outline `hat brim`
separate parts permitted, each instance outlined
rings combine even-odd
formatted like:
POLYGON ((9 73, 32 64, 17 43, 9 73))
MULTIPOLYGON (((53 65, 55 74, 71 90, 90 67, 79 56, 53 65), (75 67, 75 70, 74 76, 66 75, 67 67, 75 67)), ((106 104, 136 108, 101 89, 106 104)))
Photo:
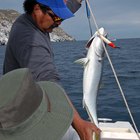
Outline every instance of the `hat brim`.
POLYGON ((75 16, 74 15, 68 8, 54 8, 52 7, 51 9, 56 15, 64 20, 75 16))
POLYGON ((59 1, 50 1, 42 0, 38 0, 36 1, 44 5, 49 7, 57 16, 64 20, 70 18, 74 16, 74 15, 69 9, 66 5, 63 0, 59 1))
MULTIPOLYGON (((38 111, 37 119, 36 123, 29 122, 28 122, 28 118, 26 121, 28 123, 21 129, 19 127, 19 130, 11 133, 9 133, 9 131, 2 130, 4 131, 0 132, 0 140, 24 140, 28 140, 26 139, 32 140, 36 139, 37 140, 57 140, 61 139, 69 127, 72 121, 73 117, 73 110, 70 105, 68 100, 66 98, 64 90, 59 86, 56 83, 43 81, 38 83, 43 90, 43 100, 45 101, 46 99, 44 95, 46 94, 46 92, 50 102, 50 112, 47 111, 47 109, 46 110, 41 116, 38 114, 42 113, 38 111), (26 127, 29 125, 26 125, 29 123, 30 125, 30 127, 26 127)), ((47 101, 46 103, 46 108, 47 108, 47 101)))

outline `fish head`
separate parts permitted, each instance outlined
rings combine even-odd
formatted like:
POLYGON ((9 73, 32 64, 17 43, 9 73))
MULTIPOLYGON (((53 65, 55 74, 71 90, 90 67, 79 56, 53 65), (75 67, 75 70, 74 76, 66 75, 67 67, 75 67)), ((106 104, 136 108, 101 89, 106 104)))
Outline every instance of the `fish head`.
POLYGON ((87 43, 86 46, 87 51, 88 49, 87 57, 90 56, 92 57, 93 53, 95 52, 97 56, 98 56, 100 60, 104 57, 104 46, 103 48, 104 43, 100 37, 99 36, 100 33, 101 35, 105 36, 108 34, 106 33, 104 28, 100 28, 99 30, 95 32, 95 33, 90 39, 87 43))

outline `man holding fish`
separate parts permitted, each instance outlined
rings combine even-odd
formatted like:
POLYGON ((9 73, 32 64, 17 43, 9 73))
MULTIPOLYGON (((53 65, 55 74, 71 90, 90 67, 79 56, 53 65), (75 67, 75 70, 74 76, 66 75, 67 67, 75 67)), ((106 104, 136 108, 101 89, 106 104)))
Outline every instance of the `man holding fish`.
MULTIPOLYGON (((14 23, 11 30, 6 50, 3 71, 4 74, 15 69, 22 68, 29 68, 32 73, 33 77, 35 81, 48 81, 57 82, 59 81, 59 77, 54 64, 53 57, 53 52, 51 47, 49 33, 52 32, 53 28, 58 27, 62 21, 74 16, 73 14, 80 8, 81 4, 81 0, 65 0, 67 7, 63 0, 24 0, 24 8, 25 14, 23 14, 19 17, 17 19, 14 23)), ((73 140, 92 140, 93 132, 95 132, 98 136, 100 133, 100 129, 96 127, 93 123, 86 121, 81 118, 76 110, 71 103, 74 113, 72 124, 65 135, 63 136, 62 140, 72 140, 71 136, 73 136, 73 140)))

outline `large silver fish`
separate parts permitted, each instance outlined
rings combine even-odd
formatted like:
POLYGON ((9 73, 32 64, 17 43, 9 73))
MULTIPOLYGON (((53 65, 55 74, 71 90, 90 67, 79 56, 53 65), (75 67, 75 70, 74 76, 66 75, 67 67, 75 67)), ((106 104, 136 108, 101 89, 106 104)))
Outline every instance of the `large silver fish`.
POLYGON ((102 72, 103 60, 104 56, 104 52, 103 43, 104 43, 99 35, 106 36, 106 34, 104 28, 100 28, 93 36, 88 42, 86 46, 86 47, 88 50, 86 58, 82 58, 74 62, 79 63, 83 65, 84 66, 83 83, 83 105, 86 109, 91 121, 93 122, 98 126, 97 112, 96 109, 96 99, 99 88, 102 72))

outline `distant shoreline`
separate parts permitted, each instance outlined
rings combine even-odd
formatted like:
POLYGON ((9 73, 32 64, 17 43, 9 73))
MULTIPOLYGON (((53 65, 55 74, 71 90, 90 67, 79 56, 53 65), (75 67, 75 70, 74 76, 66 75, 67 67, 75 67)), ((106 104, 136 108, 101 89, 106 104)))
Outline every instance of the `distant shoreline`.
MULTIPOLYGON (((10 10, 8 9, 9 10, 0 9, 0 45, 6 45, 9 37, 9 33, 11 29, 12 25, 15 20, 15 19, 21 14, 19 13, 18 12, 14 10, 10 10)), ((59 28, 55 28, 53 32, 51 33, 50 34, 51 41, 54 42, 70 41, 75 41, 75 39, 71 36, 64 32, 63 29, 62 29, 58 27, 59 28)))

